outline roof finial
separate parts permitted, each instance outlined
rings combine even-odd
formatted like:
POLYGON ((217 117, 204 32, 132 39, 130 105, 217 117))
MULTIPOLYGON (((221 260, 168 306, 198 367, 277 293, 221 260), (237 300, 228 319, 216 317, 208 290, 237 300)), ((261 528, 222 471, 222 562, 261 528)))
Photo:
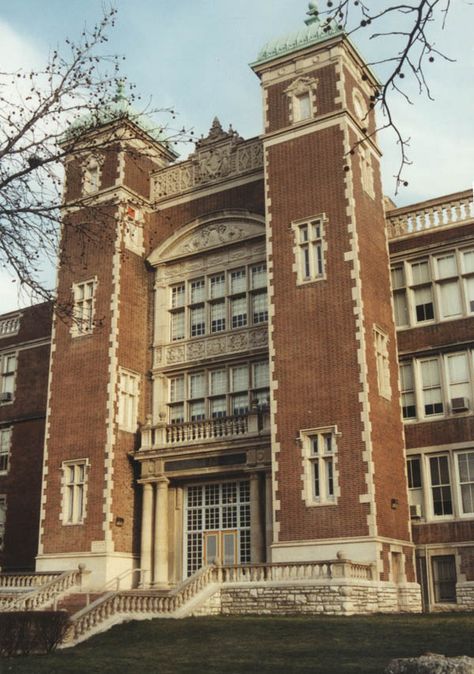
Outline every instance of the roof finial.
POLYGON ((124 101, 128 101, 127 100, 125 93, 125 79, 121 79, 117 80, 117 85, 116 94, 113 100, 117 103, 124 101))
POLYGON ((318 3, 313 0, 308 4, 308 9, 307 14, 309 18, 305 20, 305 25, 310 25, 316 22, 319 22, 319 10, 317 4, 318 3))

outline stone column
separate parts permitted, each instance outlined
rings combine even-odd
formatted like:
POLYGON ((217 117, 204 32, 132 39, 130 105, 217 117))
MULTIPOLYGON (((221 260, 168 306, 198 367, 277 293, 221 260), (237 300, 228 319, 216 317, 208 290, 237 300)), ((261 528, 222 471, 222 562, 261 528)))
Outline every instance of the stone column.
POLYGON ((168 568, 168 488, 169 480, 164 477, 157 481, 156 486, 155 517, 154 542, 154 565, 153 584, 155 588, 167 588, 169 583, 168 568))
POLYGON ((264 560, 264 540, 261 517, 259 475, 257 472, 250 475, 250 518, 251 540, 251 563, 262 563, 264 560))
POLYGON ((266 559, 267 562, 271 562, 271 545, 273 541, 273 506, 272 483, 272 473, 270 469, 265 475, 265 525, 266 559))
POLYGON ((152 516, 153 494, 153 488, 151 483, 143 483, 142 511, 141 534, 141 554, 140 567, 142 571, 141 585, 148 585, 151 581, 151 572, 152 568, 151 563, 152 559, 151 555, 152 551, 152 516))

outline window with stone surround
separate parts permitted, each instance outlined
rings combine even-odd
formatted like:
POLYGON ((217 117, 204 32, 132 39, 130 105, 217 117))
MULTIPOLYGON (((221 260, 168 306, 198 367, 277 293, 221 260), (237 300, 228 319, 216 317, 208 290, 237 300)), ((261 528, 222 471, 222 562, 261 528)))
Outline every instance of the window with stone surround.
POLYGON ((192 371, 174 376, 169 377, 169 423, 174 424, 231 416, 245 415, 254 407, 266 407, 269 403, 269 370, 267 361, 257 361, 192 371))
POLYGON ((442 416, 456 416, 472 413, 472 402, 474 398, 474 350, 463 351, 404 361, 400 363, 400 375, 403 417, 406 421, 415 420, 430 419, 442 416))
POLYGON ((6 353, 0 354, 0 404, 3 404, 12 402, 14 397, 15 381, 17 366, 17 356, 16 352, 10 352, 6 353))
POLYGON ((170 338, 172 342, 206 336, 261 324, 268 321, 266 268, 264 262, 248 265, 222 272, 202 276, 171 286, 170 291, 170 338))
POLYGON ((304 474, 304 498, 307 505, 333 505, 337 502, 338 488, 336 459, 337 453, 336 426, 324 428, 303 430, 300 434, 303 452, 303 458, 305 467, 304 474))
POLYGON ((91 334, 94 329, 95 299, 98 279, 94 278, 83 282, 73 284, 73 296, 74 300, 73 315, 73 319, 71 327, 71 333, 73 337, 91 334))
POLYGON ((62 519, 63 524, 68 525, 81 524, 85 521, 86 511, 87 481, 88 471, 88 459, 76 460, 63 462, 62 466, 63 476, 63 480, 62 519))
POLYGON ((297 284, 299 285, 320 280, 325 278, 325 265, 324 261, 325 255, 324 225, 325 219, 323 215, 316 217, 298 221, 292 223, 292 227, 294 234, 294 248, 295 262, 294 269, 297 275, 297 284))
POLYGON ((390 370, 389 367, 388 342, 388 335, 376 326, 374 326, 374 342, 376 358, 377 378, 379 395, 389 400, 391 399, 390 370))
POLYGON ((119 418, 118 420, 120 429, 133 433, 137 431, 138 400, 139 392, 139 375, 121 368, 119 370, 119 418))
POLYGON ((9 461, 11 448, 12 428, 4 428, 0 430, 0 474, 4 474, 8 473, 9 465, 9 461))
POLYGON ((317 111, 316 96, 316 90, 318 82, 317 78, 305 77, 298 77, 285 90, 288 99, 289 109, 289 118, 290 124, 306 121, 314 117, 317 111))
POLYGON ((437 321, 454 320, 474 314, 474 248, 456 248, 429 256, 397 262, 392 268, 392 286, 394 301, 395 321, 398 328, 405 328, 437 321))

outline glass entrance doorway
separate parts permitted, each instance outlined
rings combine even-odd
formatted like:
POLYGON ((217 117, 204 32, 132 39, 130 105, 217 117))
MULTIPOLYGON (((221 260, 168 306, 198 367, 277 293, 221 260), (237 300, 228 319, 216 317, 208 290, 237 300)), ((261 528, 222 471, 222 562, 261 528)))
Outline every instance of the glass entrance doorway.
POLYGON ((185 491, 185 539, 185 563, 186 575, 189 576, 203 566, 208 564, 217 563, 230 565, 250 562, 250 489, 248 481, 227 481, 218 483, 210 483, 188 486, 185 491))

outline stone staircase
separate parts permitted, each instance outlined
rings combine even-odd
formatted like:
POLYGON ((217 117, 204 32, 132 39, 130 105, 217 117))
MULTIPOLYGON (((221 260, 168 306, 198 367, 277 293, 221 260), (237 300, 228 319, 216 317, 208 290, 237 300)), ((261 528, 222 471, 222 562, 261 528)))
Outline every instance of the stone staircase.
POLYGON ((0 574, 0 608, 3 612, 16 611, 40 610, 48 608, 54 608, 60 599, 75 590, 81 590, 85 568, 82 564, 77 569, 65 572, 22 574, 0 574))

